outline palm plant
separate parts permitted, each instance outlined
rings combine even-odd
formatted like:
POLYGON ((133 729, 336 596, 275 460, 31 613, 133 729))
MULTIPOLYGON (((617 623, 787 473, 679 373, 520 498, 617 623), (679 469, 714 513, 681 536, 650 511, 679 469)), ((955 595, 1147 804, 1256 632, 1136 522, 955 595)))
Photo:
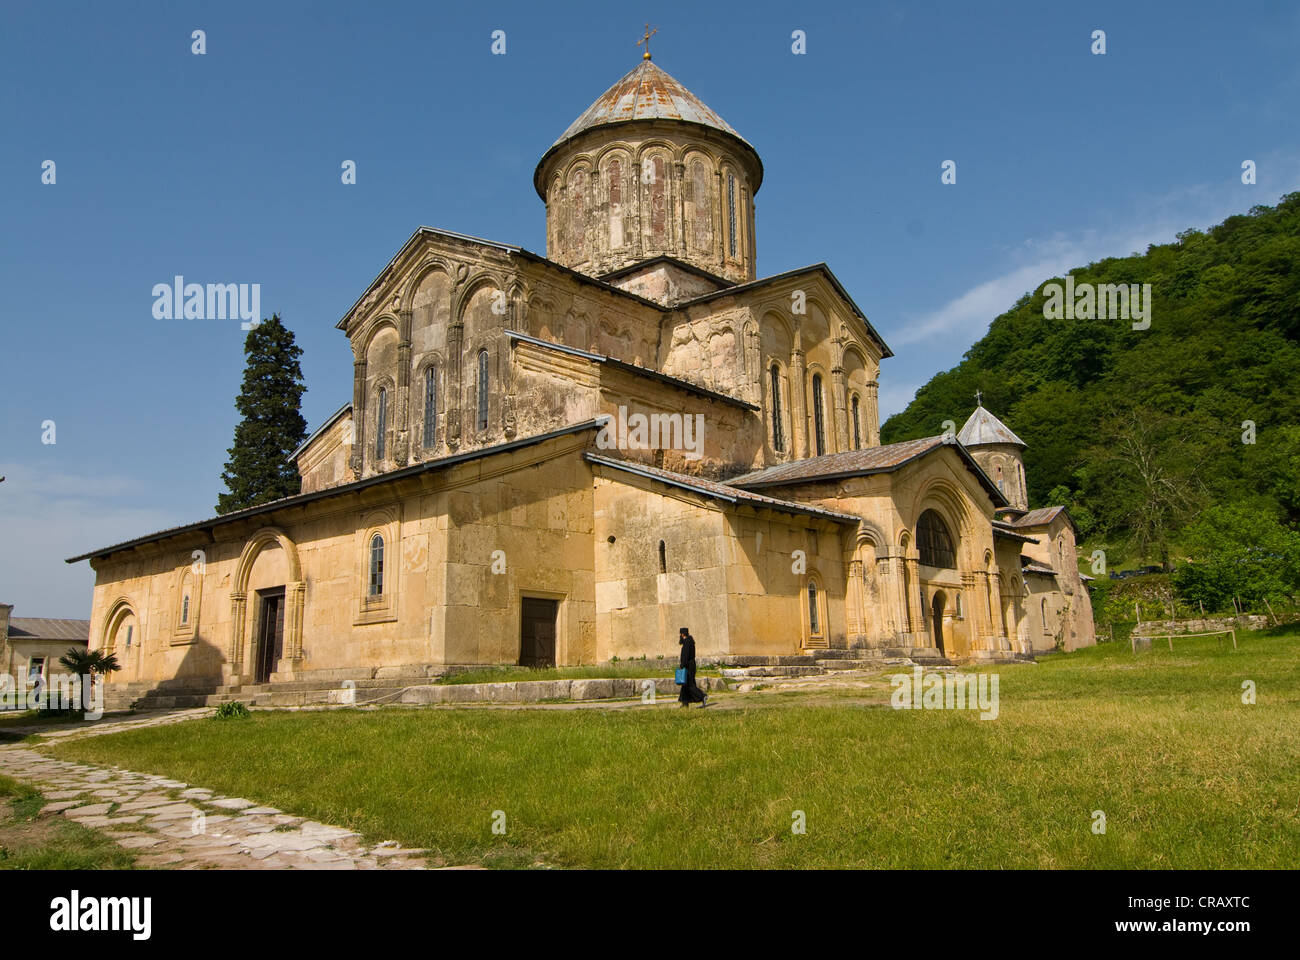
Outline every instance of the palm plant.
MULTIPOLYGON (((117 671, 122 669, 114 653, 105 653, 101 650, 92 650, 71 646, 58 662, 73 674, 87 679, 90 691, 94 690, 95 677, 117 671)), ((78 711, 84 713, 84 709, 79 704, 78 711)), ((92 702, 88 699, 81 704, 92 702)))

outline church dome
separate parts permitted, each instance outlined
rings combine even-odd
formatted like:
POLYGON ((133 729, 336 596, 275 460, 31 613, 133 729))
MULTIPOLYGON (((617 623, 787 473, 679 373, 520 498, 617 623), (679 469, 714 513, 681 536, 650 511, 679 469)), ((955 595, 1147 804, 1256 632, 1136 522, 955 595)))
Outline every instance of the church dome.
POLYGON ((758 152, 711 108, 647 57, 598 97, 545 152, 534 171, 534 188, 548 206, 548 258, 584 273, 600 277, 657 257, 668 256, 737 283, 755 278, 753 198, 764 177, 758 152))
POLYGON ((610 87, 577 118, 552 145, 551 151, 588 130, 604 126, 640 120, 672 120, 705 126, 734 137, 752 148, 726 121, 674 78, 649 60, 642 60, 640 64, 610 87))

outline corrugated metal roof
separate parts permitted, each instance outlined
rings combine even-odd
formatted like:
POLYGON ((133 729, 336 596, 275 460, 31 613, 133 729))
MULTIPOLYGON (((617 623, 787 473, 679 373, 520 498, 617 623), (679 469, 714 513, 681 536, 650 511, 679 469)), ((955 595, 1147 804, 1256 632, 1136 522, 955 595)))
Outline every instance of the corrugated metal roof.
POLYGON ((892 470, 944 444, 942 436, 936 436, 886 445, 807 458, 773 466, 730 479, 729 484, 744 486, 790 483, 836 476, 845 476, 892 470))
POLYGON ((1061 512, 1065 510, 1065 506, 1049 506, 1032 510, 1009 522, 1011 526, 1019 528, 1044 525, 1048 524, 1061 512))
POLYGON ((958 434, 958 440, 967 447, 985 444, 1010 444, 1026 447, 1028 446, 996 417, 980 405, 971 415, 958 434))
POLYGON ((9 638, 14 639, 50 640, 88 643, 90 620, 43 618, 10 618, 9 625, 9 638))
POLYGON ((552 146, 558 145, 590 129, 609 124, 642 120, 666 119, 693 123, 716 129, 742 140, 739 134, 716 113, 674 78, 649 60, 642 60, 638 65, 597 98, 564 132, 552 146))
POLYGON ((777 465, 728 479, 727 484, 743 487, 771 486, 823 481, 841 478, 891 472, 942 447, 948 447, 955 451, 989 494, 995 508, 1006 506, 1005 497, 963 445, 941 435, 886 445, 822 455, 777 465))
POLYGON ((66 559, 69 564, 92 558, 100 557, 183 533, 210 528, 229 522, 323 499, 348 494, 380 484, 402 479, 422 473, 514 450, 584 430, 597 430, 603 425, 603 419, 593 419, 551 430, 545 433, 516 439, 505 443, 475 449, 379 474, 338 486, 278 499, 193 523, 173 527, 66 559))

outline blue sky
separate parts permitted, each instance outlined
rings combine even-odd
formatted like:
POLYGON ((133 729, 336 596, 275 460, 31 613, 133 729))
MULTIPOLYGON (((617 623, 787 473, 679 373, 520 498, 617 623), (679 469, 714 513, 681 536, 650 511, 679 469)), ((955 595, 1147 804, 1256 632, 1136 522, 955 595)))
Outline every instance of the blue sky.
POLYGON ((304 350, 304 414, 313 428, 351 396, 350 350, 334 324, 421 223, 545 251, 544 210, 530 183, 536 159, 589 103, 637 62, 643 20, 654 23, 653 57, 758 148, 767 174, 756 200, 759 274, 826 260, 897 353, 881 370, 882 415, 898 411, 931 375, 954 364, 1000 312, 1047 277, 1102 256, 1127 254, 1300 187, 1300 5, 1180 3, 885 3, 830 5, 729 0, 636 7, 603 3, 75 3, 6 1, 0 13, 0 317, 0 597, 20 616, 88 616, 94 573, 64 557, 212 513, 233 428, 243 357, 239 321, 153 319, 151 288, 179 274, 194 282, 260 283, 263 312, 279 311, 304 350), (1090 54, 1092 30, 1106 30, 1107 54, 1090 54), (357 185, 340 184, 342 161, 357 162, 357 185), (957 184, 940 184, 940 164, 957 161, 957 184), (1244 159, 1257 162, 1258 184, 1239 182, 1244 159), (806 30, 807 54, 791 54, 792 30, 806 30), (507 54, 492 56, 490 34, 505 29, 507 54), (191 54, 192 30, 206 31, 207 54, 191 54), (56 161, 57 183, 41 184, 44 160, 56 161), (41 443, 45 420, 55 421, 55 444, 41 443))

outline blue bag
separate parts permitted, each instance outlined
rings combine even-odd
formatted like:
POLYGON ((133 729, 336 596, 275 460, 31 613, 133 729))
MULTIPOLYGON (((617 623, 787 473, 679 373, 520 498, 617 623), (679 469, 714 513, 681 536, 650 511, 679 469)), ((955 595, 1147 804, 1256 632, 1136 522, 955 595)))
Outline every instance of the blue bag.
POLYGON ((678 667, 675 673, 675 683, 678 685, 684 685, 687 677, 687 672, 686 668, 678 667))

